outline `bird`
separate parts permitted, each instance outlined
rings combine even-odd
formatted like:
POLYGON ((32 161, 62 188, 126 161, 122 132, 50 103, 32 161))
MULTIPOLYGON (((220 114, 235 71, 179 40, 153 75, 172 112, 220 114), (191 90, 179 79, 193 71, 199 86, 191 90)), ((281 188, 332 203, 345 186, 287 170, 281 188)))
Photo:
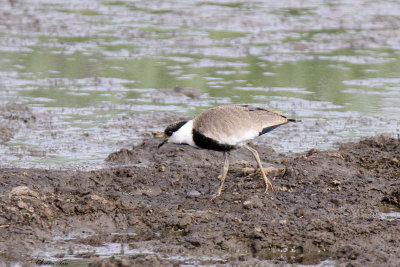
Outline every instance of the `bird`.
POLYGON ((158 149, 166 143, 189 145, 196 148, 218 151, 223 153, 224 161, 224 165, 222 171, 221 181, 217 193, 212 196, 213 201, 222 194, 223 187, 229 168, 229 153, 234 150, 244 147, 252 153, 258 165, 265 184, 265 193, 267 193, 269 188, 273 189, 273 186, 265 173, 257 150, 249 146, 248 142, 253 139, 269 132, 282 125, 292 122, 297 122, 300 120, 289 119, 285 116, 277 112, 267 108, 254 106, 246 104, 232 104, 219 106, 205 110, 196 117, 190 120, 184 120, 175 122, 167 126, 164 131, 164 140, 158 145, 158 149))

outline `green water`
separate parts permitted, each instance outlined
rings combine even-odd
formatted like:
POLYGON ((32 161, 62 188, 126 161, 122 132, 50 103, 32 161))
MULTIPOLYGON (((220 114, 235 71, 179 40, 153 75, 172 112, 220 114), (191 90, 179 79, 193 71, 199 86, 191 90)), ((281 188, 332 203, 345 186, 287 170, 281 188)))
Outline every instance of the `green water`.
MULTIPOLYGON (((19 1, 14 7, 4 1, 1 11, 14 15, 0 21, 0 104, 14 102, 26 105, 35 113, 48 117, 40 119, 38 124, 21 129, 9 143, 0 145, 0 153, 2 162, 19 162, 21 157, 27 162, 47 162, 41 158, 26 156, 28 147, 42 147, 50 163, 99 161, 112 151, 138 141, 153 130, 162 130, 166 122, 156 121, 160 117, 193 116, 212 106, 234 103, 251 103, 275 109, 291 117, 302 119, 303 123, 285 133, 285 142, 278 142, 277 149, 299 151, 311 148, 331 148, 334 143, 380 133, 399 134, 400 92, 400 51, 393 33, 396 29, 390 13, 399 5, 392 2, 375 16, 371 15, 373 3, 368 3, 354 16, 331 21, 328 14, 338 15, 354 8, 354 3, 343 4, 342 9, 337 9, 334 3, 307 3, 299 8, 286 3, 238 2, 125 1, 61 2, 49 4, 45 1, 38 0, 31 2, 19 1), (200 93, 192 97, 172 91, 175 86, 194 88, 200 93), (79 143, 83 133, 88 137, 84 144, 79 143), (8 157, 11 147, 17 159, 8 157), (31 17, 31 23, 25 22, 24 17, 31 17)), ((282 132, 272 132, 267 142, 279 137, 282 132)))
MULTIPOLYGON (((363 51, 339 50, 323 55, 324 57, 357 56, 385 53, 385 58, 391 58, 390 62, 378 64, 354 64, 326 59, 319 59, 317 54, 313 60, 301 60, 293 62, 275 63, 262 60, 254 56, 235 58, 214 57, 210 60, 227 63, 227 67, 209 66, 201 67, 193 66, 203 58, 196 55, 174 55, 150 56, 137 59, 111 59, 102 55, 88 55, 78 52, 71 54, 54 53, 39 47, 30 47, 31 52, 0 52, 0 56, 8 61, 0 66, 2 72, 13 70, 19 72, 19 79, 27 81, 28 90, 24 90, 24 86, 18 86, 19 95, 29 98, 28 104, 39 104, 52 107, 90 107, 104 101, 114 104, 126 104, 127 100, 132 101, 142 99, 141 92, 134 90, 146 88, 164 89, 178 86, 198 88, 213 98, 223 97, 228 98, 231 103, 255 103, 258 96, 271 97, 291 97, 314 101, 326 101, 336 106, 338 110, 356 111, 365 114, 379 113, 381 108, 392 107, 394 103, 386 103, 385 99, 389 96, 385 92, 389 93, 400 106, 399 94, 397 90, 390 91, 383 86, 379 88, 344 84, 345 80, 365 80, 377 78, 384 79, 396 78, 400 72, 400 61, 398 52, 391 50, 363 51), (116 90, 110 86, 99 83, 96 89, 87 89, 84 85, 51 83, 45 85, 35 84, 35 79, 67 79, 72 80, 99 77, 127 80, 116 90), (342 92, 350 88, 357 88, 377 92, 374 94, 366 94, 342 92), (170 66, 180 69, 179 75, 171 74, 170 66), (177 62, 169 58, 184 57, 188 62, 177 62), (42 97, 53 101, 40 102, 42 97), (82 95, 72 95, 71 92, 78 92, 82 95), (230 66, 240 62, 240 67, 230 66)), ((112 52, 127 48, 119 46, 107 46, 112 52)), ((389 112, 384 115, 396 116, 389 112)))

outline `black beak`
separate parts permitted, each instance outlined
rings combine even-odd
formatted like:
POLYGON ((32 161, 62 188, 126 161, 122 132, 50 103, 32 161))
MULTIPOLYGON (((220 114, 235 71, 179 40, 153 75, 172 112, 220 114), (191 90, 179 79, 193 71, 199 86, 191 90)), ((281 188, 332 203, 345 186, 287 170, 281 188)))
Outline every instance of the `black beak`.
POLYGON ((166 143, 167 143, 168 139, 164 139, 158 146, 157 149, 158 149, 166 143))

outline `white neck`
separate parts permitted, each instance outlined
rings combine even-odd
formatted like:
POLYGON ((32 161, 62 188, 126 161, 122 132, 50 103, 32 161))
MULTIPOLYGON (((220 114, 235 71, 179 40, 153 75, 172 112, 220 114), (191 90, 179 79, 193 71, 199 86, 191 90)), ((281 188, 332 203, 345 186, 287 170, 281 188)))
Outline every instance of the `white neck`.
POLYGON ((193 127, 193 120, 190 120, 182 126, 179 130, 173 133, 171 137, 169 137, 168 142, 172 143, 181 144, 187 144, 192 146, 197 147, 194 142, 193 139, 193 133, 192 135, 193 127))

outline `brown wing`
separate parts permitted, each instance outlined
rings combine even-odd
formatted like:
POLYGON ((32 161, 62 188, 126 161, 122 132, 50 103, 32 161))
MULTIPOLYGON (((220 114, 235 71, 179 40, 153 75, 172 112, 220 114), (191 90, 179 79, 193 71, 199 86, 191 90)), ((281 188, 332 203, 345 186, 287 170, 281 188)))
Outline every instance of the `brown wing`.
POLYGON ((274 111, 260 107, 255 107, 248 105, 227 105, 210 109, 205 111, 195 118, 193 126, 202 134, 223 144, 227 143, 233 145, 250 140, 259 135, 262 134, 264 129, 271 129, 288 122, 289 121, 285 117, 274 111))

